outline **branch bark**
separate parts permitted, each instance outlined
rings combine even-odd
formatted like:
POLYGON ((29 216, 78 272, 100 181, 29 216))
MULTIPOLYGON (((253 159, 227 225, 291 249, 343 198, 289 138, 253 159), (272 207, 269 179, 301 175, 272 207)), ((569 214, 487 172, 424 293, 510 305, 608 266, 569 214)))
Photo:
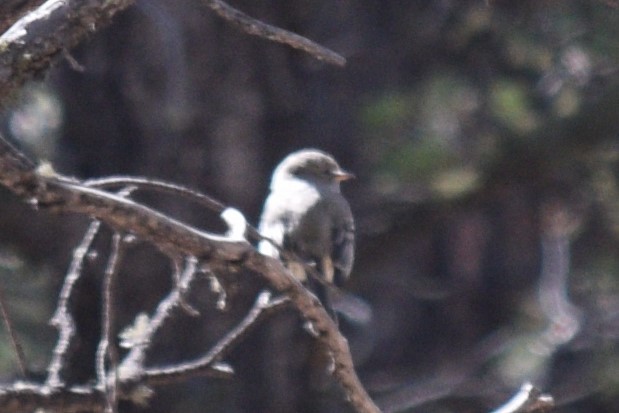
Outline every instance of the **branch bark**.
POLYGON ((320 60, 339 66, 344 66, 347 60, 342 56, 302 36, 296 34, 254 19, 224 2, 220 0, 203 0, 213 11, 233 25, 246 33, 284 44, 297 49, 302 50, 320 60))
POLYGON ((0 33, 3 33, 6 29, 12 25, 22 16, 29 11, 39 6, 44 0, 6 0, 1 2, 0 3, 0 33))
POLYGON ((114 15, 132 4, 134 0, 112 0, 103 2, 99 0, 49 0, 21 18, 6 31, 0 38, 0 104, 5 103, 8 98, 26 82, 45 73, 57 59, 80 42, 87 36, 109 23, 114 15))

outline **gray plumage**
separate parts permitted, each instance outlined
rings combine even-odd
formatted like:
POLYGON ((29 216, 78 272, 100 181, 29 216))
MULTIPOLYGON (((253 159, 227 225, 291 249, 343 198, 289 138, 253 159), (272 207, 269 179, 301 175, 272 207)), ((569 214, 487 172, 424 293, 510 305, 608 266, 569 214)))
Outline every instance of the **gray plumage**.
MULTIPOLYGON (((340 182, 354 177, 342 170, 331 155, 315 149, 303 149, 288 155, 276 168, 272 176, 269 195, 265 203, 259 227, 260 233, 313 266, 324 280, 339 286, 349 277, 354 262, 354 223, 349 204, 340 192, 340 182)), ((290 262, 285 262, 292 273, 303 281, 307 280, 314 290, 318 289, 322 291, 317 293, 327 307, 324 289, 320 288, 305 273, 301 265, 290 262)), ((279 251, 267 241, 262 241, 259 245, 260 253, 279 258, 279 251)))

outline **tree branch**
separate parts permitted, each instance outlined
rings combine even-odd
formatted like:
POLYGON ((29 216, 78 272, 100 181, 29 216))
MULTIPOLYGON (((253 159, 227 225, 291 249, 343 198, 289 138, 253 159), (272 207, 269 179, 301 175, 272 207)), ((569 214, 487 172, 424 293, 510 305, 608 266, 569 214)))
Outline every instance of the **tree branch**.
POLYGON ((347 341, 341 334, 331 318, 317 299, 290 274, 279 260, 262 255, 246 241, 232 240, 222 236, 205 233, 166 216, 150 208, 117 195, 87 187, 78 181, 57 175, 52 172, 43 173, 32 168, 32 164, 25 161, 24 157, 4 140, 0 138, 0 183, 32 204, 59 213, 71 212, 87 215, 109 225, 117 231, 136 235, 172 256, 189 256, 208 263, 210 268, 229 268, 233 266, 240 266, 254 271, 260 275, 276 290, 287 295, 306 320, 310 321, 319 335, 319 340, 332 352, 335 367, 334 374, 343 387, 352 405, 360 412, 379 412, 378 408, 369 397, 358 378, 355 372, 347 341))
POLYGON ((177 380, 178 377, 185 378, 207 373, 213 368, 214 364, 220 360, 254 328, 261 319, 288 304, 289 300, 284 297, 271 300, 270 293, 266 292, 262 292, 257 298, 253 307, 245 317, 235 328, 231 330, 205 355, 197 360, 175 365, 171 367, 155 368, 148 368, 145 372, 145 379, 148 384, 159 384, 177 380))
POLYGON ((339 66, 344 66, 347 60, 342 56, 304 37, 277 27, 270 25, 255 19, 236 9, 221 0, 203 0, 215 13, 226 20, 234 26, 249 34, 264 38, 272 41, 288 45, 296 49, 303 50, 318 59, 339 66))
POLYGON ((39 76, 47 70, 58 57, 75 46, 89 34, 108 24, 113 16, 133 3, 133 0, 111 0, 107 1, 93 0, 48 0, 39 7, 25 15, 0 37, 0 104, 27 81, 39 76))
MULTIPOLYGON (((138 341, 131 346, 131 350, 118 368, 121 379, 134 378, 139 378, 143 373, 144 363, 146 354, 160 329, 172 319, 173 310, 178 307, 182 307, 183 301, 182 295, 184 291, 188 290, 196 278, 197 270, 197 260, 193 257, 187 258, 183 269, 176 281, 176 287, 168 296, 161 300, 154 314, 145 326, 143 332, 138 331, 139 337, 138 341)), ((142 327, 136 326, 136 330, 142 327)))
POLYGON ((30 10, 39 6, 44 0, 5 0, 0 3, 0 33, 3 33, 6 29, 12 25, 22 16, 30 10))
POLYGON ((60 389, 52 389, 48 387, 35 384, 25 383, 18 383, 9 388, 4 387, 0 389, 0 410, 4 413, 15 413, 36 411, 40 409, 47 411, 61 411, 64 413, 74 413, 84 411, 93 412, 101 412, 105 406, 105 394, 101 391, 93 387, 81 386, 60 389))
MULTIPOLYGON (((232 350, 251 329, 257 326, 258 322, 289 303, 286 297, 270 300, 270 293, 260 294, 253 307, 241 322, 234 329, 229 332, 203 357, 193 362, 185 363, 168 368, 149 368, 140 372, 140 377, 118 377, 118 397, 126 399, 135 399, 136 389, 138 393, 150 385, 159 385, 186 379, 194 376, 219 370, 225 372, 223 368, 217 366, 217 362, 232 350)), ((106 391, 100 386, 75 386, 68 388, 52 388, 48 386, 29 383, 20 383, 10 388, 0 388, 0 412, 9 413, 32 411, 39 409, 68 413, 87 411, 95 413, 104 411, 108 403, 106 391)))
MULTIPOLYGON (((45 73, 57 60, 82 41, 90 34, 109 24, 114 15, 133 4, 135 0, 48 0, 16 21, 9 29, 0 36, 0 107, 4 104, 24 83, 45 73)), ((233 25, 248 33, 302 50, 319 59, 342 67, 346 61, 342 56, 304 37, 256 20, 239 11, 220 0, 204 0, 209 8, 233 25)), ((7 21, 17 16, 27 8, 19 7, 12 16, 6 16, 0 23, 7 25, 7 21)), ((30 6, 38 2, 27 2, 30 6)))

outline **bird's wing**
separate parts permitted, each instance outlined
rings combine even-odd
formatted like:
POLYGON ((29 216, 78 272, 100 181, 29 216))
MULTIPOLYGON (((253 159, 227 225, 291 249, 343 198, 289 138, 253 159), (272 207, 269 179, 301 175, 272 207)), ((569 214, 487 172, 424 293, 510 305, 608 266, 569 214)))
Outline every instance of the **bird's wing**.
POLYGON ((337 286, 341 286, 349 276, 351 272, 354 260, 354 245, 355 231, 354 222, 350 210, 346 204, 345 212, 342 218, 334 225, 332 233, 332 261, 334 269, 334 275, 333 283, 337 286))

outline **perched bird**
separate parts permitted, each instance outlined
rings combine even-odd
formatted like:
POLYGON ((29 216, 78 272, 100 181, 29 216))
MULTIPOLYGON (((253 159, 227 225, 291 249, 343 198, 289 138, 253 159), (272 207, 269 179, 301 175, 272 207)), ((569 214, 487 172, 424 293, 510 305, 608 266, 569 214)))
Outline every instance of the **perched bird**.
POLYGON ((279 251, 271 242, 264 240, 259 243, 259 251, 266 255, 282 258, 290 271, 316 294, 326 308, 332 312, 328 290, 323 283, 317 281, 305 270, 303 263, 310 265, 326 285, 333 284, 340 287, 351 273, 354 259, 354 223, 350 206, 340 191, 340 182, 353 178, 353 175, 341 169, 333 157, 326 153, 316 149, 302 149, 287 156, 274 170, 270 186, 270 192, 264 206, 259 227, 260 234, 300 259, 302 264, 286 257, 280 257, 279 251))

